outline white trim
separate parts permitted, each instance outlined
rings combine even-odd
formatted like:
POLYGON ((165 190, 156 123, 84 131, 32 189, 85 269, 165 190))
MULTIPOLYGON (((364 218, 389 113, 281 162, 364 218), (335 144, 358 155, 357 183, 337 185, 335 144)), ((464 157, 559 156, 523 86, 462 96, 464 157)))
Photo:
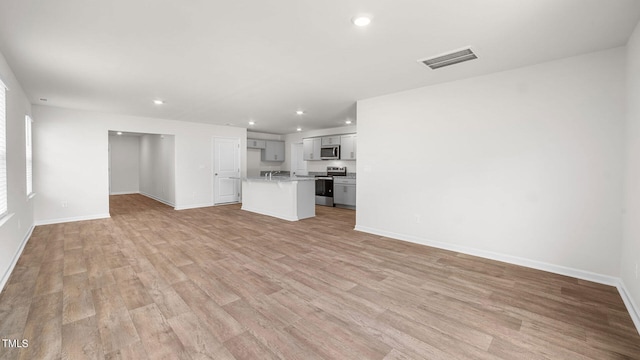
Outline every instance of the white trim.
POLYGON ((110 196, 113 195, 125 195, 138 194, 142 194, 138 191, 123 191, 121 192, 113 192, 109 194, 110 196))
POLYGON ((457 252, 465 254, 527 267, 585 280, 612 286, 617 286, 619 282, 619 278, 553 264, 509 255, 441 242, 433 241, 415 236, 402 234, 356 225, 355 230, 405 241, 433 247, 457 252))
POLYGON ((169 202, 165 200, 143 192, 138 193, 140 194, 147 197, 162 203, 169 206, 173 207, 175 210, 175 204, 169 202))
POLYGON ((71 222, 91 220, 106 219, 110 218, 110 214, 101 214, 81 216, 75 217, 63 218, 44 220, 37 220, 35 223, 36 226, 45 225, 64 223, 71 222))
POLYGON ((519 257, 487 251, 451 244, 434 241, 410 235, 403 234, 362 226, 356 225, 354 230, 373 234, 418 244, 452 251, 465 254, 503 262, 572 277, 593 282, 616 287, 618 290, 639 334, 640 334, 640 312, 630 296, 621 278, 591 272, 519 257))
POLYGON ((6 85, 5 87, 0 79, 0 154, 1 158, 0 163, 0 217, 4 217, 8 214, 10 209, 9 204, 9 174, 8 167, 9 163, 8 134, 7 130, 8 122, 6 85))
POLYGON ((213 204, 209 203, 204 203, 200 204, 193 204, 182 206, 177 206, 176 205, 175 210, 185 210, 199 208, 210 207, 214 206, 213 204))
POLYGON ((221 206, 237 204, 242 204, 242 202, 240 201, 234 201, 232 202, 228 202, 220 203, 212 205, 213 206, 221 206))
POLYGON ((5 215, 1 216, 0 217, 0 227, 4 225, 15 213, 6 213, 5 215))
POLYGON ((640 333, 640 311, 633 300, 629 295, 629 293, 623 280, 619 279, 617 286, 617 288, 624 303, 635 326, 639 335, 640 333))
POLYGON ((33 120, 29 114, 25 114, 25 150, 26 170, 25 174, 26 186, 26 194, 28 200, 31 196, 34 192, 34 188, 33 185, 34 181, 33 172, 33 134, 33 120))
POLYGON ((27 243, 31 236, 35 226, 31 226, 29 230, 23 239, 17 252, 15 253, 10 265, 0 280, 0 292, 3 290, 9 279, 11 274, 13 271, 27 243))

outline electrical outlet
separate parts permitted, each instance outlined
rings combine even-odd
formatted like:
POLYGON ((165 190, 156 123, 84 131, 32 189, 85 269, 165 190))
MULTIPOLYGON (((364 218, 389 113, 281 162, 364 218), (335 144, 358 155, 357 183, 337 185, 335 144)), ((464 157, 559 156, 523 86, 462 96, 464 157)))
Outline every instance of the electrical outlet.
POLYGON ((421 223, 421 215, 419 214, 415 214, 415 221, 417 224, 421 223))
POLYGON ((18 228, 21 229, 21 222, 22 221, 18 220, 18 228))
POLYGON ((69 207, 68 206, 68 205, 67 201, 62 201, 62 204, 61 204, 63 208, 69 207))
POLYGON ((638 263, 636 263, 635 266, 635 276, 637 280, 639 276, 638 266, 638 263))

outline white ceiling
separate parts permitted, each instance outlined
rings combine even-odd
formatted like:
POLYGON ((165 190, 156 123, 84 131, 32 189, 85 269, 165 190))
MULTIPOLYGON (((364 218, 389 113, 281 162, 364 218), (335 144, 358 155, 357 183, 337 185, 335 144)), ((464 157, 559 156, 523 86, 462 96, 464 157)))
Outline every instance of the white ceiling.
POLYGON ((361 99, 624 45, 640 18, 640 0, 280 0, 276 1, 248 0, 221 1, 217 0, 0 0, 0 48, 33 103, 88 110, 247 127, 254 131, 284 134, 294 132, 298 125, 307 130, 341 126, 347 118, 355 120, 355 102, 361 99), (465 47, 472 46, 480 59, 433 71, 420 64, 416 60, 465 47), (349 20, 361 12, 373 15, 371 26, 356 28, 349 20), (151 102, 158 97, 167 103, 158 107, 151 102), (307 113, 301 116, 294 114, 299 108, 307 113), (248 120, 254 120, 257 124, 249 127, 248 120))

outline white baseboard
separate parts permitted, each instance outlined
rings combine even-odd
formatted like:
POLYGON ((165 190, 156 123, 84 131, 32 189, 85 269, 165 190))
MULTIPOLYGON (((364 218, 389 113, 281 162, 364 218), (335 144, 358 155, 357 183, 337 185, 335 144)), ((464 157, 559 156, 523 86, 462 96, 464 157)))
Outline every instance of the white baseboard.
POLYGON ((640 333, 640 320, 638 308, 633 301, 620 278, 554 264, 498 253, 452 244, 434 241, 411 235, 402 234, 373 228, 369 227, 356 225, 354 230, 409 242, 456 252, 526 267, 572 277, 593 282, 616 287, 618 289, 627 309, 630 314, 638 332, 640 333))
POLYGON ((8 281, 10 276, 14 269, 27 243, 30 238, 35 227, 35 224, 29 228, 29 230, 23 239, 8 268, 5 272, 3 276, 0 280, 0 292, 3 290, 8 281))
POLYGON ((136 194, 140 194, 140 192, 138 191, 124 191, 120 192, 112 192, 108 195, 125 195, 136 194))
POLYGON ((623 280, 619 278, 619 282, 617 288, 627 309, 636 328, 636 329, 640 335, 640 310, 633 300, 630 296, 625 284, 623 280))
POLYGON ((46 225, 64 223, 71 222, 102 219, 110 218, 110 214, 101 214, 81 216, 75 217, 63 218, 44 220, 39 220, 35 221, 35 226, 46 225))
POLYGON ((232 202, 216 204, 208 203, 196 204, 181 206, 177 206, 176 205, 175 210, 184 210, 191 209, 208 207, 217 206, 222 206, 227 205, 238 204, 241 202, 235 201, 237 202, 232 202))
POLYGON ((195 204, 183 206, 179 206, 175 207, 175 210, 184 210, 198 208, 209 207, 214 206, 213 204, 209 203, 205 203, 201 204, 195 204))
POLYGON ((232 202, 227 202, 214 204, 211 206, 223 206, 227 205, 242 204, 242 202, 240 201, 230 201, 232 202))
POLYGON ((175 204, 169 202, 165 200, 152 195, 144 192, 140 192, 139 194, 140 194, 147 197, 164 204, 173 207, 175 210, 175 204))

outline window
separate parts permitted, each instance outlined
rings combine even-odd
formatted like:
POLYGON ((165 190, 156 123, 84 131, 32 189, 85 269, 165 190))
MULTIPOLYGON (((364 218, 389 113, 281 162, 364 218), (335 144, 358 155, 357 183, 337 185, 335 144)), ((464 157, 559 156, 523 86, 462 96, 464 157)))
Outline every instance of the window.
POLYGON ((6 137, 6 87, 0 80, 0 217, 6 215, 8 209, 7 200, 7 160, 6 137))
POLYGON ((32 120, 30 116, 26 115, 25 118, 25 132, 26 140, 25 138, 26 154, 26 193, 27 197, 31 196, 33 192, 33 170, 32 147, 32 120))

